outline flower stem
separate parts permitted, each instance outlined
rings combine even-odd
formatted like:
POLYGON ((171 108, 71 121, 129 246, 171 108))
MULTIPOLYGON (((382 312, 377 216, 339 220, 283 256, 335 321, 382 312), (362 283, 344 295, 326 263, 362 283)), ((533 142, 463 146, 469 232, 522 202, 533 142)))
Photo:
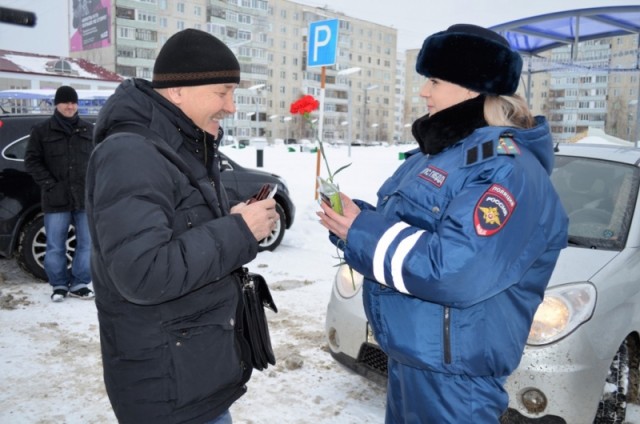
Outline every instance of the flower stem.
POLYGON ((333 182, 333 175, 330 169, 328 161, 325 154, 323 143, 322 141, 318 139, 319 146, 322 158, 323 158, 328 174, 328 179, 332 184, 333 182))

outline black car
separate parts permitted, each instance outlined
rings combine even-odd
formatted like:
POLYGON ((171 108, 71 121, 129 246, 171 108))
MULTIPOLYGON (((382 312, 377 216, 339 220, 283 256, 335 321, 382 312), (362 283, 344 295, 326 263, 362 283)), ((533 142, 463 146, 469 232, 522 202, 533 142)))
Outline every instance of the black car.
MULTIPOLYGON (((43 214, 40 207, 40 188, 26 171, 24 165, 24 156, 32 127, 51 115, 0 115, 0 257, 8 258, 16 255, 19 264, 27 271, 43 280, 47 279, 43 266, 46 246, 46 239, 43 214)), ((295 207, 290 198, 288 189, 284 180, 277 175, 258 170, 242 167, 221 152, 222 166, 221 180, 231 200, 247 200, 259 191, 262 186, 267 183, 278 185, 275 198, 280 219, 273 231, 259 246, 260 251, 273 250, 281 243, 285 232, 292 225, 295 214, 295 207)), ((74 228, 70 228, 67 244, 67 255, 71 259, 75 246, 74 228)), ((81 117, 93 123, 96 118, 94 114, 81 117)))

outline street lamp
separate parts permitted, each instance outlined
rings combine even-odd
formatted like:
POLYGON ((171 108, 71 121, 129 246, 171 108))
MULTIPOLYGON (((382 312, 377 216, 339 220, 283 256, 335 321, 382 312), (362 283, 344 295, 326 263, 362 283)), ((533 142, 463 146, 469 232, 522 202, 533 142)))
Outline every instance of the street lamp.
POLYGON ((372 85, 370 84, 363 88, 364 94, 364 105, 362 113, 362 118, 361 127, 364 133, 363 136, 363 141, 366 141, 366 126, 365 122, 366 118, 366 110, 368 101, 367 96, 367 91, 377 88, 378 88, 378 84, 374 84, 372 85))
MULTIPOLYGON (((347 121, 342 121, 341 120, 340 125, 344 127, 345 126, 349 125, 349 122, 347 121)), ((344 130, 343 129, 342 136, 344 140, 345 137, 344 130)), ((350 126, 348 130, 350 134, 350 126)))
POLYGON ((377 123, 375 123, 370 126, 373 128, 375 128, 375 138, 377 138, 373 141, 378 141, 378 132, 379 124, 377 123))
MULTIPOLYGON (((404 126, 405 130, 408 130, 413 125, 410 123, 405 123, 404 126)), ((407 134, 406 135, 405 133, 403 142, 407 142, 409 138, 407 134)))
POLYGON ((252 91, 256 91, 257 94, 253 98, 255 106, 256 124, 256 137, 259 137, 259 111, 258 109, 259 105, 257 100, 257 96, 259 96, 260 92, 260 90, 264 88, 267 84, 255 84, 257 85, 250 86, 248 89, 252 91))
POLYGON ((286 116, 288 117, 284 117, 283 120, 285 122, 286 126, 286 133, 285 144, 288 144, 289 138, 289 121, 293 120, 291 116, 286 116))
MULTIPOLYGON (((347 90, 348 98, 348 125, 349 123, 348 132, 348 155, 350 158, 351 154, 352 132, 352 127, 351 123, 352 121, 352 117, 351 84, 347 84, 348 88, 347 90)), ((345 76, 349 75, 354 74, 361 71, 361 67, 352 67, 337 72, 337 76, 345 76)))
MULTIPOLYGON (((273 121, 274 119, 279 117, 279 115, 277 114, 273 114, 269 116, 269 120, 273 123, 273 121)), ((271 128, 273 128, 273 125, 271 125, 271 128)), ((272 135, 273 137, 273 132, 272 135)))

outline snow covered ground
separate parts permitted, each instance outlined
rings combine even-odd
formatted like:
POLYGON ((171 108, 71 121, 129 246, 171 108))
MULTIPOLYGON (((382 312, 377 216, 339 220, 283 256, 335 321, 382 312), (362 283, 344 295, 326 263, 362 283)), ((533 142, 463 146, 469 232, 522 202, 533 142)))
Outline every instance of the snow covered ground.
MULTIPOLYGON (((262 252, 249 266, 250 270, 263 274, 269 283, 280 313, 269 315, 272 340, 278 364, 262 372, 255 371, 247 394, 232 407, 233 422, 241 424, 286 423, 336 423, 341 424, 382 423, 384 418, 385 389, 351 372, 335 362, 328 352, 324 335, 324 320, 337 260, 323 228, 317 223, 314 184, 316 169, 316 154, 289 150, 284 146, 271 146, 264 150, 264 169, 281 175, 286 179, 297 209, 294 225, 285 235, 282 245, 273 252, 262 252)), ((19 269, 13 260, 0 259, 0 423, 17 424, 29 423, 108 424, 116 422, 103 386, 100 359, 98 327, 94 302, 73 299, 57 304, 50 302, 50 287, 33 279, 19 269)), ((346 194, 374 202, 376 189, 399 164, 399 153, 408 150, 409 146, 391 147, 353 147, 349 158, 346 146, 326 148, 333 170, 347 163, 354 163, 336 178, 346 194)), ((256 150, 250 147, 239 150, 224 146, 226 153, 241 165, 256 166, 256 150)), ((640 414, 633 411, 628 422, 640 424, 640 414)))

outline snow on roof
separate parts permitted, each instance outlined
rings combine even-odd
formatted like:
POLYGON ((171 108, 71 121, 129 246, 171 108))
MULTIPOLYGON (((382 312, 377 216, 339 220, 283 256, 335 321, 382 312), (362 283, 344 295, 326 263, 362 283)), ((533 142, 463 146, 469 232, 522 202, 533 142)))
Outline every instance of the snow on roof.
POLYGON ((0 50, 0 71, 9 72, 38 74, 62 76, 118 82, 124 79, 117 74, 83 59, 36 54, 4 50, 0 50), (55 62, 64 61, 69 67, 68 72, 63 72, 54 69, 55 62))
POLYGON ((605 144, 616 145, 631 146, 634 144, 628 141, 606 134, 603 130, 589 127, 582 138, 577 139, 575 143, 588 144, 605 144))

